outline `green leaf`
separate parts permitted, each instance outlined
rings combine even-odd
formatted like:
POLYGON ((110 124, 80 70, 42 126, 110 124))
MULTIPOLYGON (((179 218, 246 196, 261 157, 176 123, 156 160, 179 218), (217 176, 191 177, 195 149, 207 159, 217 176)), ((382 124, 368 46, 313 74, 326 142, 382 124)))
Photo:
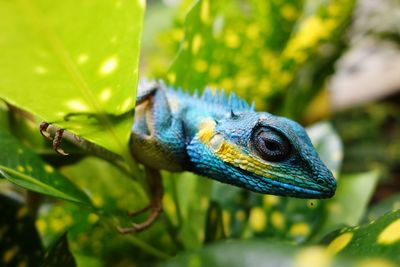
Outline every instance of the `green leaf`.
POLYGON ((80 254, 75 253, 74 256, 78 266, 87 267, 100 267, 104 266, 100 260, 96 257, 92 257, 80 254))
POLYGON ((42 266, 43 267, 51 267, 55 266, 60 267, 76 267, 77 265, 75 260, 71 252, 70 252, 68 243, 67 234, 63 234, 59 239, 57 243, 53 245, 53 246, 46 257, 42 266))
POLYGON ((343 146, 339 136, 333 128, 332 125, 326 122, 321 122, 311 126, 307 128, 307 133, 312 141, 313 144, 322 160, 336 177, 338 177, 343 157, 343 146))
POLYGON ((222 267, 261 266, 271 267, 280 266, 323 266, 338 267, 371 266, 395 266, 391 264, 387 265, 361 265, 362 261, 354 260, 343 257, 332 257, 332 254, 324 246, 312 246, 308 247, 300 246, 273 240, 230 240, 232 241, 220 242, 209 245, 195 251, 189 251, 181 253, 172 259, 160 265, 166 267, 193 266, 199 267, 214 266, 222 267))
POLYGON ((369 221, 378 219, 378 218, 387 213, 394 210, 399 210, 400 208, 400 193, 398 193, 388 197, 374 205, 369 209, 368 214, 365 219, 369 221))
POLYGON ((139 210, 148 204, 149 200, 143 187, 138 182, 134 180, 115 166, 100 159, 92 157, 88 157, 73 165, 62 167, 61 172, 71 179, 77 185, 88 193, 94 206, 96 206, 103 215, 112 215, 127 219, 127 210, 139 210))
POLYGON ((134 109, 138 71, 139 48, 144 9, 143 1, 108 1, 80 2, 66 1, 58 3, 47 0, 1 1, 0 8, 2 35, 0 49, 7 52, 0 59, 0 97, 11 103, 40 117, 45 121, 53 123, 114 152, 125 155, 134 115, 127 113, 134 109))
POLYGON ((340 234, 331 237, 332 241, 326 246, 299 246, 286 242, 268 239, 269 240, 233 240, 215 243, 194 251, 188 251, 180 253, 175 257, 161 265, 165 267, 192 266, 218 266, 222 267, 227 266, 231 267, 242 266, 319 266, 342 267, 367 266, 377 266, 394 267, 399 265, 400 261, 400 210, 389 214, 376 221, 369 224, 348 229, 343 229, 340 234))
POLYGON ((205 233, 205 225, 211 190, 214 182, 204 177, 198 176, 188 172, 179 175, 173 174, 169 177, 171 179, 165 179, 166 188, 163 203, 165 213, 171 218, 178 228, 179 236, 182 236, 181 241, 186 249, 192 249, 200 247, 204 241, 205 233))
POLYGON ((205 229, 206 235, 204 241, 204 243, 209 243, 220 240, 226 238, 226 236, 224 232, 224 228, 222 215, 222 211, 219 205, 215 202, 211 202, 208 209, 206 223, 206 231, 205 229))
POLYGON ((0 262, 0 266, 39 266, 44 254, 43 246, 42 245, 32 217, 29 213, 28 207, 24 205, 12 197, 0 194, 0 262))
POLYGON ((65 203, 50 206, 39 214, 38 223, 40 232, 45 245, 47 246, 55 241, 63 232, 68 231, 68 237, 72 252, 80 254, 84 256, 97 258, 107 267, 108 255, 116 255, 122 253, 129 256, 132 251, 137 251, 133 256, 140 254, 140 259, 134 256, 135 262, 145 258, 164 257, 175 252, 175 248, 171 242, 162 215, 150 228, 139 235, 121 235, 116 231, 117 227, 130 227, 132 222, 139 223, 147 218, 148 212, 139 216, 129 217, 127 211, 135 211, 141 209, 147 205, 149 201, 144 189, 141 185, 115 166, 100 159, 92 157, 88 157, 75 164, 61 168, 61 172, 67 176, 89 195, 96 210, 88 210, 81 206, 65 203))
POLYGON ((336 194, 326 205, 327 211, 327 216, 324 223, 318 233, 318 238, 337 228, 344 225, 353 226, 358 224, 362 218, 366 210, 368 204, 378 182, 380 176, 379 172, 369 172, 349 175, 345 175, 340 178, 336 194))
POLYGON ((51 196, 67 200, 84 204, 90 206, 91 203, 87 195, 51 166, 43 161, 39 156, 30 149, 23 146, 13 137, 7 132, 1 129, 0 130, 0 144, 1 148, 0 155, 0 175, 7 179, 9 181, 27 189, 51 196))
POLYGON ((340 253, 337 255, 355 258, 379 258, 396 262, 397 267, 400 263, 400 209, 386 214, 375 221, 362 225, 343 229, 335 235, 331 235, 331 240, 328 246, 328 250, 335 253, 340 253))
POLYGON ((280 242, 269 242, 265 240, 251 241, 239 241, 221 242, 204 247, 196 251, 183 253, 161 265, 165 267, 190 266, 194 266, 198 267, 203 266, 218 266, 222 267, 227 266, 233 267, 238 266, 277 266, 278 264, 282 266, 291 266, 292 258, 295 252, 295 246, 284 244, 280 242))
POLYGON ((97 264, 89 259, 94 257, 101 266, 109 266, 116 259, 117 255, 124 255, 141 267, 140 261, 154 259, 162 259, 168 257, 167 251, 174 248, 169 247, 170 243, 166 243, 165 238, 167 234, 165 231, 160 232, 160 219, 148 230, 139 235, 122 235, 117 232, 116 227, 121 226, 121 222, 116 220, 112 219, 107 215, 99 213, 96 214, 71 203, 66 202, 56 205, 52 205, 40 213, 37 221, 42 239, 46 247, 55 242, 63 232, 68 231, 68 238, 71 250, 76 257, 78 262, 89 260, 95 266, 97 264))

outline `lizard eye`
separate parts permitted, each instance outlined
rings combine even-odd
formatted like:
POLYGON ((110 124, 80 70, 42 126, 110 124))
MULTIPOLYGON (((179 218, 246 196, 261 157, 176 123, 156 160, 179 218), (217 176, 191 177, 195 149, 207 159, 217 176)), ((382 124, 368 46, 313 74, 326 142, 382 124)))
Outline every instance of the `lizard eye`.
POLYGON ((286 137, 274 130, 270 128, 266 127, 262 127, 257 129, 252 139, 254 146, 258 152, 261 157, 265 160, 269 161, 274 162, 280 161, 285 159, 289 156, 291 149, 290 144, 286 137))

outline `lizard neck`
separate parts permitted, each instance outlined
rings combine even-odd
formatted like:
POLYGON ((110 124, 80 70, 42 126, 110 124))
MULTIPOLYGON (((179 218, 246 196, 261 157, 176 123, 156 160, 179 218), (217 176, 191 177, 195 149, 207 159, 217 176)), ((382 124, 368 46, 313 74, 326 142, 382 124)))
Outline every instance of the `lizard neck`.
POLYGON ((221 107, 221 106, 213 103, 207 102, 198 98, 183 94, 179 92, 172 90, 167 90, 167 96, 168 102, 171 110, 172 116, 181 121, 183 125, 185 134, 185 138, 187 143, 191 141, 198 132, 207 124, 214 123, 224 117, 229 116, 229 111, 221 107))

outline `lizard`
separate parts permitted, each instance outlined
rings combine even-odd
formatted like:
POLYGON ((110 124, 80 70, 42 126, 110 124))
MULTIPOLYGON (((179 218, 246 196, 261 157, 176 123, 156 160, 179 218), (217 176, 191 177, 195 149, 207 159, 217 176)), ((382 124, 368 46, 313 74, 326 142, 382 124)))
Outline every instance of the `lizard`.
MULTIPOLYGON (((250 105, 232 92, 227 97, 223 90, 213 92, 207 87, 200 97, 196 91, 192 94, 175 89, 161 81, 140 80, 138 88, 134 121, 131 133, 130 148, 133 158, 144 165, 151 192, 153 196, 149 205, 138 211, 129 214, 135 215, 151 209, 149 217, 142 224, 134 224, 130 227, 117 229, 122 233, 128 233, 142 231, 151 225, 161 212, 162 186, 160 170, 175 172, 189 171, 208 178, 259 193, 299 198, 320 199, 333 197, 336 189, 336 181, 332 173, 319 157, 304 128, 295 121, 268 113, 255 111, 254 103, 250 105)), ((58 133, 53 144, 57 152, 62 135, 58 133)), ((41 133, 45 132, 47 128, 41 125, 41 133)))

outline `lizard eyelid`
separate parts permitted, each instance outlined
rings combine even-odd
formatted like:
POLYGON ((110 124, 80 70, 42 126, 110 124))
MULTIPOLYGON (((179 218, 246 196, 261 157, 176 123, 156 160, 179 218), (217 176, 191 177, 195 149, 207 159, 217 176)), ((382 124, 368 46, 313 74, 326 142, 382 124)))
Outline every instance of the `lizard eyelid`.
POLYGON ((289 141, 286 137, 275 130, 269 127, 261 126, 256 129, 251 139, 254 146, 256 150, 262 159, 272 162, 276 162, 284 160, 289 157, 291 150, 291 145, 289 141))

